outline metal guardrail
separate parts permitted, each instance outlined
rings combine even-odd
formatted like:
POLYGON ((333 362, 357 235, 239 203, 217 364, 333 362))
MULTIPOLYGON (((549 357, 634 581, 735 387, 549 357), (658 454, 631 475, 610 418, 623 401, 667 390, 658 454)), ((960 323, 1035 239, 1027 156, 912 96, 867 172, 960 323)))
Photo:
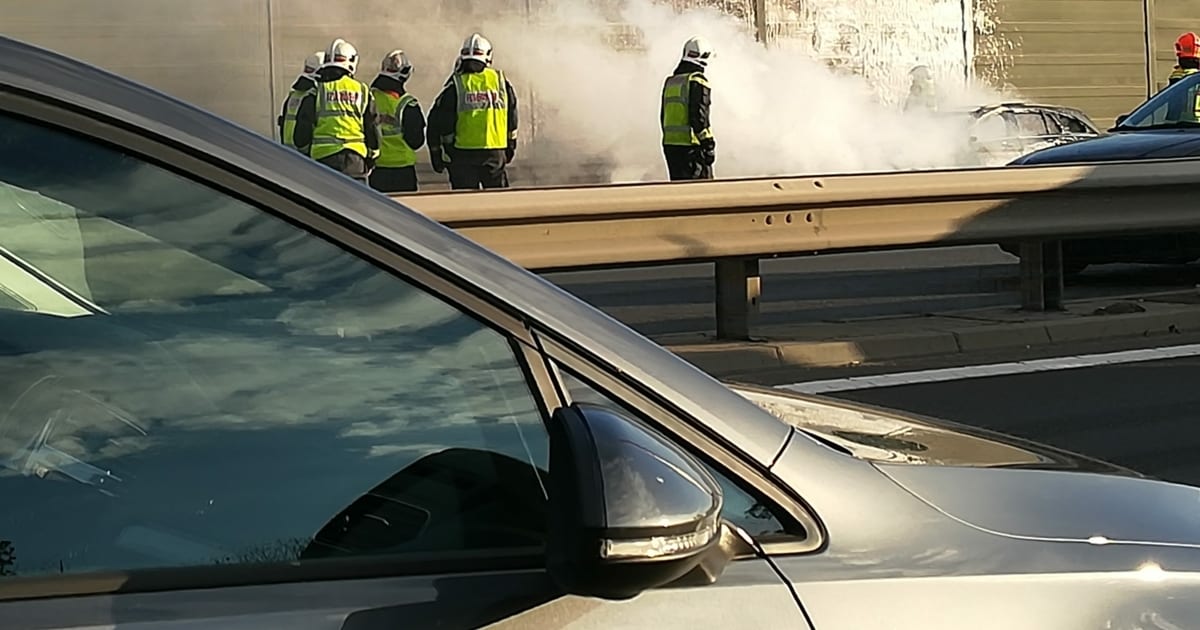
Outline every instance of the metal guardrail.
POLYGON ((546 271, 708 261, 715 261, 718 337, 747 338, 752 330, 761 292, 759 259, 803 254, 1003 242, 1020 243, 1022 307, 1038 310, 1062 308, 1062 239, 1200 229, 1200 160, 1155 160, 1079 166, 1023 167, 963 170, 574 187, 558 187, 480 192, 438 192, 394 196, 398 201, 458 231, 531 270, 546 271))

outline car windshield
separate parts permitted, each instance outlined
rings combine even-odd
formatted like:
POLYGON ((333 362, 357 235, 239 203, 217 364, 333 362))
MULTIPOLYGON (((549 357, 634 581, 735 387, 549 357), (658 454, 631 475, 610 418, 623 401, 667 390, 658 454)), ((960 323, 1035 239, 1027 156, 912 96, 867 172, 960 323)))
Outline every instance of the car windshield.
POLYGON ((1115 128, 1125 130, 1178 129, 1200 128, 1200 94, 1200 74, 1195 74, 1187 77, 1161 91, 1136 109, 1115 128))

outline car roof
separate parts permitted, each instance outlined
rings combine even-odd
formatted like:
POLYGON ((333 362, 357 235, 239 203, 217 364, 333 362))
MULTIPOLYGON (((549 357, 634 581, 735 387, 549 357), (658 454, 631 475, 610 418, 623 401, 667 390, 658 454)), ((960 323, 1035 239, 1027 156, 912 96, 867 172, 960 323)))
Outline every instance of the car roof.
POLYGON ((251 130, 138 83, 53 52, 0 36, 0 89, 17 90, 95 114, 176 147, 182 147, 249 178, 328 209, 343 218, 385 238, 483 296, 489 297, 629 376, 689 414, 760 462, 772 462, 792 432, 788 427, 698 369, 581 300, 438 223, 251 130))
POLYGON ((1080 109, 1068 106, 1033 102, 1015 101, 1003 101, 1005 102, 992 103, 981 105, 970 111, 983 112, 1007 109, 1032 109, 1072 114, 1073 115, 1086 117, 1086 114, 1080 109))

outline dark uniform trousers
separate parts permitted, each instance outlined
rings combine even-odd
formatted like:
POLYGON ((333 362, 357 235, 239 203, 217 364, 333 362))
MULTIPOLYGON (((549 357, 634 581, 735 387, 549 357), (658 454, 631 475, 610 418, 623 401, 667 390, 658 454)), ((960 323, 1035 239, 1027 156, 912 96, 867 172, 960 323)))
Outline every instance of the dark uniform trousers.
POLYGON ((335 154, 322 158, 317 161, 329 167, 361 182, 366 183, 367 179, 366 166, 366 162, 365 158, 353 150, 345 149, 335 154))
POLYGON ((700 147, 670 146, 663 146, 664 155, 668 169, 670 181, 701 180, 709 180, 714 179, 713 166, 702 161, 700 147))
POLYGON ((370 175, 369 182, 370 186, 377 191, 385 193, 414 192, 418 191, 418 179, 415 165, 405 167, 376 167, 370 175))
POLYGON ((454 150, 447 168, 452 189, 465 189, 472 190, 509 188, 509 182, 506 166, 506 152, 502 150, 492 150, 454 150))

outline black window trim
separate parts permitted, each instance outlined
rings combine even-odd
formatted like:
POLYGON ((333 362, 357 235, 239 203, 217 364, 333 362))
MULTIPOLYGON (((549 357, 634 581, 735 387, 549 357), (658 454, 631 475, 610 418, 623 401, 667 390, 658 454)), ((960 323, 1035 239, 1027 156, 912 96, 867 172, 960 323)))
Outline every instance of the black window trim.
POLYGON ((1064 128, 1061 122, 1054 116, 1052 111, 1044 109, 1037 109, 1038 112, 1042 119, 1047 131, 1047 137, 1057 137, 1071 133, 1064 128))
MULTIPOLYGON (((67 104, 18 94, 0 85, 0 115, 21 119, 54 131, 78 137, 127 154, 250 205, 257 210, 276 217, 361 258, 455 308, 514 343, 514 356, 546 423, 546 387, 549 381, 542 360, 528 360, 534 337, 523 320, 467 287, 437 273, 437 268, 413 256, 394 243, 358 227, 329 209, 305 206, 233 170, 195 156, 130 125, 113 124, 67 104)), ((313 561, 304 564, 222 565, 0 578, 0 601, 284 583, 533 569, 544 570, 544 550, 540 548, 441 553, 418 557, 411 555, 371 556, 313 561)))
POLYGON ((531 388, 531 392, 536 400, 547 428, 554 411, 566 404, 557 382, 556 376, 551 373, 553 365, 547 362, 541 351, 533 345, 524 341, 514 340, 513 345, 531 388))
POLYGON ((806 536, 787 535, 774 537, 757 537, 757 541, 769 556, 782 556, 817 553, 826 549, 828 533, 814 510, 786 484, 781 483, 765 468, 737 454, 688 418, 687 414, 672 409, 665 402, 645 394, 626 380, 601 367, 542 331, 535 329, 534 334, 548 361, 560 398, 568 398, 556 364, 560 364, 608 392, 642 415, 644 419, 686 450, 708 460, 725 474, 749 486, 805 530, 806 536))
POLYGON ((94 112, 81 113, 68 104, 16 93, 0 86, 0 114, 24 119, 34 124, 88 140, 130 155, 181 177, 220 192, 289 223, 375 265, 473 317, 486 326, 527 343, 533 343, 529 330, 520 316, 507 310, 490 295, 440 274, 435 266, 407 252, 400 245, 355 224, 331 209, 311 204, 307 205, 281 191, 270 189, 252 177, 195 155, 133 126, 100 120, 94 112))
POLYGON ((545 556, 543 547, 480 550, 423 554, 400 554, 314 560, 303 563, 225 564, 153 569, 0 578, 0 602, 121 594, 146 593, 298 583, 359 580, 516 571, 545 571, 545 556))

